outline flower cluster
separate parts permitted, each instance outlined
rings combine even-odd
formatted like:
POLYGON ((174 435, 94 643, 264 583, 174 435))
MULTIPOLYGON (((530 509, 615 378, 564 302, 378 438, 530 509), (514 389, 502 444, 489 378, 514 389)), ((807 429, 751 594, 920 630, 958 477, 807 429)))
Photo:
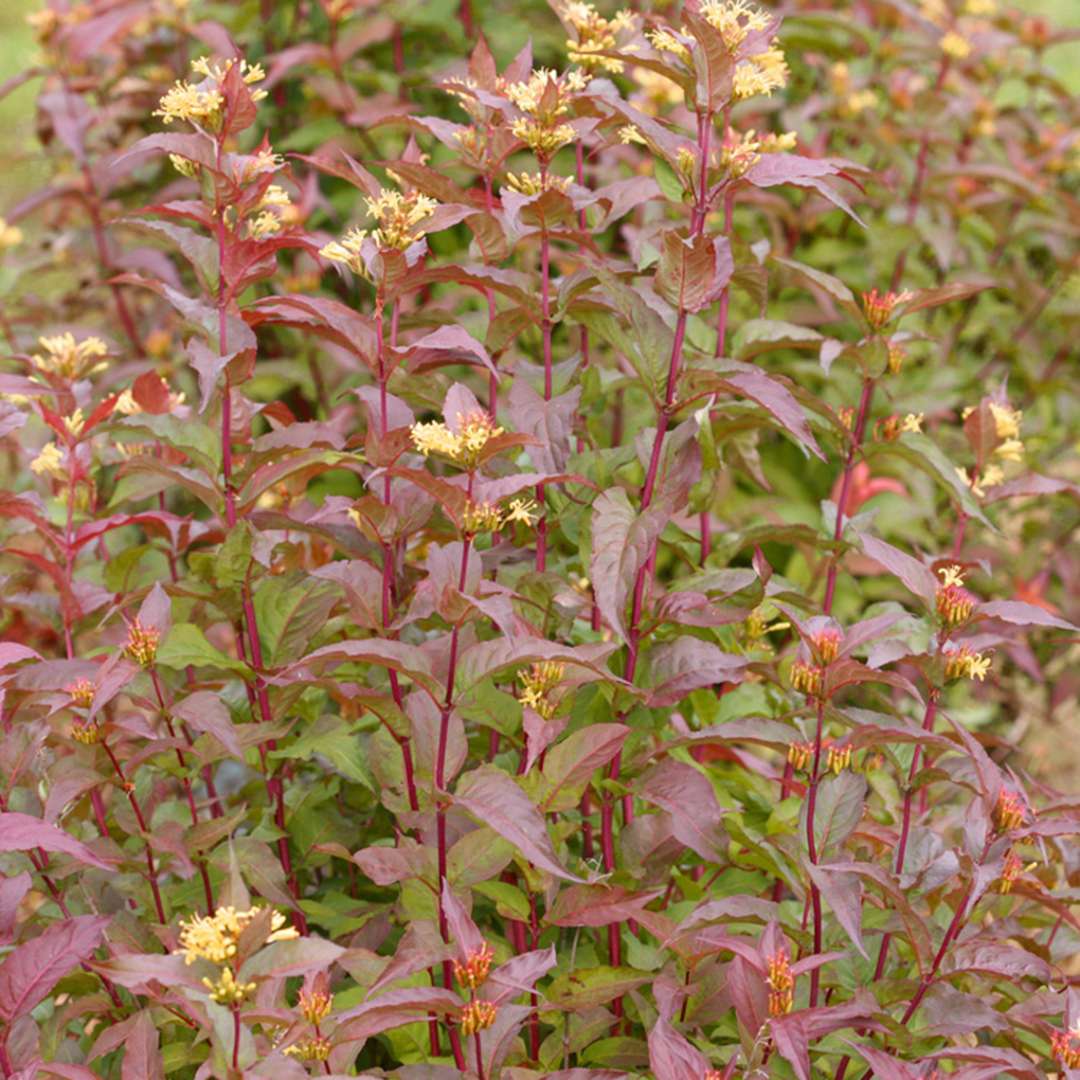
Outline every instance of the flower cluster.
POLYGON ((962 678, 983 681, 991 666, 991 659, 983 654, 972 650, 965 645, 945 651, 946 663, 945 668, 945 677, 950 680, 962 678))
POLYGON ((975 598, 963 587, 964 581, 961 567, 953 565, 939 569, 942 581, 936 592, 936 609, 939 616, 947 627, 953 628, 965 622, 970 618, 975 606, 975 598))
POLYGON ((125 647, 125 653, 143 668, 149 668, 154 662, 160 640, 160 631, 153 627, 145 627, 136 618, 129 627, 128 638, 125 647))
POLYGON ((485 532, 496 532, 508 524, 519 522, 528 526, 534 524, 537 505, 534 499, 518 497, 511 500, 505 510, 489 502, 468 501, 463 517, 463 530, 466 534, 473 535, 485 532))
POLYGON ((485 942, 479 949, 470 954, 464 964, 459 961, 454 961, 454 975, 459 984, 470 991, 474 991, 483 984, 488 975, 494 954, 490 945, 485 942))
POLYGON ((345 266, 359 275, 366 276, 367 269, 362 252, 364 242, 368 237, 379 249, 404 251, 427 234, 422 224, 433 215, 438 205, 436 201, 415 191, 404 194, 390 189, 382 189, 376 198, 365 198, 368 216, 378 223, 378 227, 370 231, 354 227, 345 234, 341 241, 334 241, 319 250, 323 257, 345 266))
POLYGON ((753 129, 739 135, 730 128, 726 132, 721 146, 720 163, 734 179, 740 178, 759 161, 762 154, 777 153, 792 150, 797 144, 797 135, 793 130, 782 134, 768 133, 760 135, 753 129))
MULTIPOLYGON (((228 59, 221 64, 202 57, 191 61, 192 71, 204 77, 199 83, 178 80, 160 100, 159 107, 153 115, 160 116, 165 124, 180 120, 214 132, 221 126, 225 101, 222 86, 230 70, 238 63, 242 81, 249 86, 265 79, 266 73, 260 64, 249 65, 246 60, 228 59)), ((253 103, 266 98, 266 90, 249 90, 253 103)))
POLYGON ((566 41, 569 59, 585 68, 597 68, 612 73, 623 72, 623 62, 617 58, 598 55, 603 52, 617 49, 619 34, 632 31, 635 27, 635 18, 631 11, 623 9, 609 19, 599 14, 593 4, 575 1, 566 5, 562 12, 563 17, 573 30, 575 38, 566 41))
POLYGON ((304 1061, 326 1062, 329 1057, 331 1046, 330 1040, 326 1037, 321 1035, 315 1035, 301 1040, 294 1044, 284 1049, 284 1053, 304 1061))
MULTIPOLYGON (((243 912, 229 906, 217 908, 213 916, 193 916, 190 920, 182 921, 178 953, 183 953, 187 966, 203 959, 221 968, 215 978, 204 977, 201 981, 217 1004, 233 1006, 240 1004, 254 992, 256 986, 254 982, 239 983, 231 965, 237 956, 240 936, 262 910, 257 906, 243 912)), ((298 938, 296 929, 286 925, 287 918, 279 912, 273 912, 267 934, 261 944, 298 938)))
POLYGON ((491 1027, 494 1023, 497 1016, 497 1008, 495 1004, 482 1000, 473 1000, 466 1004, 462 1010, 461 1023, 462 1034, 468 1036, 491 1027))
POLYGON ((793 688, 812 698, 820 695, 823 683, 823 672, 821 668, 801 660, 796 660, 792 666, 790 673, 790 681, 793 688))
POLYGON ((104 359, 108 352, 107 345, 100 339, 91 335, 78 343, 69 331, 60 335, 40 338, 38 343, 43 352, 31 356, 31 362, 38 372, 47 377, 70 381, 80 379, 104 370, 108 366, 104 359))
POLYGON ((851 767, 852 757, 852 747, 848 745, 842 747, 828 746, 826 764, 828 769, 837 775, 846 769, 851 767))
POLYGON ((546 720, 550 720, 556 711, 557 702, 551 699, 550 694, 560 684, 565 672, 565 664, 554 661, 546 661, 533 664, 529 671, 518 673, 524 688, 521 698, 522 704, 534 711, 546 720))
POLYGON ((1054 1057, 1063 1069, 1080 1069, 1080 1025, 1068 1031, 1054 1031, 1051 1036, 1051 1048, 1054 1057))
POLYGON ((906 291, 898 293, 891 290, 881 295, 876 288, 862 294, 863 308, 867 321, 874 330, 881 331, 891 320, 896 307, 912 298, 912 294, 906 291))
POLYGON ((807 768, 814 754, 814 743, 807 741, 798 741, 790 744, 788 748, 787 759, 794 771, 802 771, 807 768))
POLYGON ((72 704, 81 708, 88 709, 92 705, 96 690, 95 684, 89 679, 81 678, 66 686, 65 690, 71 699, 72 704))
POLYGON ((768 959, 767 983, 769 987, 769 1015, 774 1017, 784 1015, 792 1011, 793 1003, 794 978, 791 971, 789 954, 785 948, 781 948, 768 959))
POLYGON ((992 815, 993 824, 999 833, 1011 832, 1023 826, 1026 816, 1026 805, 1024 799, 1017 793, 1003 788, 999 793, 992 815))
POLYGON ((48 442, 40 451, 30 464, 30 469, 35 475, 46 476, 56 481, 65 481, 68 477, 68 470, 65 455, 59 446, 54 442, 48 442))
POLYGON ((541 68, 533 71, 528 80, 506 85, 506 95, 524 115, 514 120, 511 126, 512 134, 527 145, 544 162, 577 137, 574 127, 562 119, 568 112, 574 95, 584 90, 588 84, 587 76, 578 71, 571 71, 560 77, 553 70, 541 68))
POLYGON ((332 999, 329 994, 321 990, 301 990, 298 999, 298 1008, 305 1020, 312 1025, 317 1025, 329 1015, 332 1007, 332 999))
POLYGON ((504 433, 504 429, 495 425, 490 415, 482 411, 457 416, 457 431, 452 431, 446 424, 437 421, 414 424, 410 430, 413 446, 427 458, 433 452, 469 469, 475 468, 484 449, 491 440, 504 433))

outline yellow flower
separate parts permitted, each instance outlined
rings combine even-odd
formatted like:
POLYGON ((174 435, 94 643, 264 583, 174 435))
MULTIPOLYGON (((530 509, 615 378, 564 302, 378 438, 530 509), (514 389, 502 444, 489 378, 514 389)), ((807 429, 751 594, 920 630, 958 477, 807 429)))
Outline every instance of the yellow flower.
POLYGON ((942 579, 942 585, 945 587, 962 587, 964 583, 963 571, 961 566, 954 564, 949 566, 940 568, 938 572, 942 579))
POLYGON ((637 143, 638 144, 646 144, 646 140, 635 125, 629 124, 621 127, 618 133, 620 143, 625 144, 637 143))
POLYGON ((536 519, 535 512, 537 505, 532 498, 514 498, 510 503, 504 514, 503 523, 519 522, 528 526, 533 525, 536 519))
MULTIPOLYGON (((237 954, 237 942, 244 929, 255 919, 261 909, 256 906, 247 911, 238 911, 234 906, 218 907, 213 916, 196 915, 180 924, 181 929, 178 953, 184 953, 186 964, 190 965, 201 959, 220 965, 229 963, 237 954)), ((271 919, 270 931, 263 944, 281 940, 290 940, 298 937, 297 929, 287 926, 287 918, 279 912, 274 912, 271 919)))
MULTIPOLYGON (((166 125, 178 119, 212 129, 219 127, 224 99, 220 87, 227 74, 237 62, 231 58, 220 64, 204 57, 191 61, 192 72, 203 76, 203 81, 197 84, 178 80, 160 100, 159 107, 153 114, 162 118, 166 125)), ((242 58, 239 63, 243 81, 249 85, 263 80, 267 75, 260 64, 250 65, 242 58)), ((253 90, 250 96, 257 103, 268 95, 265 90, 253 90)))
POLYGON ((957 60, 967 59, 971 52, 971 43, 959 33, 950 30, 943 35, 939 43, 941 50, 950 57, 957 60))
POLYGON ((220 119, 220 111, 224 103, 224 98, 218 90, 201 90, 191 83, 177 80, 174 84, 159 101, 159 107, 152 115, 160 116, 165 124, 169 124, 176 120, 186 121, 198 125, 205 125, 211 128, 216 127, 220 119))
POLYGON ((488 413, 478 412, 465 417, 458 416, 458 433, 453 432, 441 421, 414 424, 409 431, 415 448, 426 457, 433 453, 440 454, 467 468, 475 467, 484 448, 491 439, 503 434, 503 428, 495 426, 488 413))
POLYGON ((506 179, 506 185, 514 191, 527 196, 533 196, 538 195, 547 190, 567 191, 571 182, 569 177, 563 177, 550 172, 543 176, 539 173, 527 173, 523 172, 519 174, 508 173, 506 179))
POLYGON ((916 414, 912 413, 907 413, 900 426, 900 431, 910 433, 921 433, 924 414, 920 413, 916 414))
POLYGON ((209 990, 211 999, 221 1005, 238 1005, 255 992, 256 986, 255 982, 239 983, 230 967, 224 967, 215 980, 204 976, 201 980, 202 984, 209 990))
POLYGON ((589 79, 579 71, 570 71, 560 78, 553 70, 542 68, 533 71, 528 80, 508 84, 505 91, 508 98, 526 115, 515 119, 511 125, 512 134, 526 144, 540 157, 547 158, 576 138, 574 127, 558 119, 568 112, 573 95, 585 89, 589 79))
POLYGON ((31 357, 32 363, 41 373, 68 380, 74 380, 104 370, 108 365, 101 359, 107 355, 107 347, 101 339, 91 336, 77 343, 70 331, 60 335, 39 338, 39 345, 45 354, 36 354, 31 357))
POLYGON ((945 677, 949 679, 968 678, 974 680, 983 681, 991 666, 991 659, 983 654, 975 652, 965 645, 946 653, 945 677))
POLYGON ((345 266, 358 275, 366 276, 367 272, 362 256, 362 245, 368 234, 367 231, 354 227, 340 241, 334 241, 320 249, 319 254, 329 260, 345 266))
POLYGON ((31 471, 40 476, 48 476, 55 480, 67 480, 67 472, 64 456, 55 442, 50 442, 44 446, 30 465, 31 471))
POLYGON ((996 13, 997 7, 996 0, 966 0, 965 7, 965 13, 976 16, 984 16, 996 13))
POLYGON ((468 1036, 490 1027, 494 1024, 497 1014, 497 1006, 487 1001, 476 1000, 468 1003, 462 1011, 461 1024, 462 1034, 468 1036))
POLYGON ((782 947, 769 958, 767 968, 768 972, 766 980, 770 990, 769 999, 769 1015, 776 1017, 791 1012, 793 1004, 794 977, 791 970, 789 953, 782 947))
POLYGON ((298 1008, 305 1019, 311 1024, 318 1024, 328 1016, 332 1007, 332 1000, 328 994, 321 991, 312 991, 300 990, 298 1002, 298 1008))
POLYGON ((637 67, 632 71, 633 79, 641 89, 643 97, 640 107, 642 111, 650 115, 658 115, 664 108, 682 104, 685 95, 679 85, 660 73, 644 67, 637 67))
POLYGON ((198 177, 200 173, 200 167, 198 163, 190 160, 178 154, 170 153, 169 160, 178 173, 186 177, 194 179, 198 177))
POLYGON ((581 2, 572 2, 564 10, 565 19, 572 25, 578 40, 567 40, 566 45, 570 60, 585 67, 596 67, 612 73, 620 73, 623 69, 623 62, 615 58, 598 56, 597 53, 616 49, 619 31, 633 29, 635 21, 630 10, 622 10, 610 19, 601 16, 592 4, 581 2))
POLYGON ((286 1048, 283 1052, 287 1055, 294 1056, 301 1060, 326 1062, 332 1047, 329 1039, 324 1036, 314 1036, 302 1040, 286 1048))
POLYGON ((74 438, 77 438, 81 432, 85 423, 84 415, 81 408, 76 408, 72 414, 63 418, 63 422, 68 434, 74 438))
POLYGON ((1004 472, 1001 467, 995 464, 991 464, 986 466, 978 482, 979 487, 986 489, 998 486, 1004 482, 1005 476, 1004 472))
POLYGON ((750 56, 736 66, 733 87, 735 98, 744 99, 760 94, 771 96, 773 90, 783 88, 787 82, 789 71, 783 52, 774 42, 768 50, 750 56))
POLYGON ((671 32, 665 29, 652 29, 645 34, 647 38, 656 50, 673 54, 684 62, 689 62, 690 56, 690 50, 671 32))
POLYGON ((92 705, 96 690, 94 683, 86 678, 81 678, 70 684, 64 688, 71 698, 72 704, 87 710, 92 705))
POLYGON ((0 217, 0 250, 18 246, 23 240, 23 234, 21 229, 13 225, 9 225, 3 217, 0 217))
POLYGON ((771 16, 747 0, 705 0, 700 6, 700 14, 710 25, 719 30, 727 49, 733 54, 750 33, 765 30, 770 24, 771 16))
POLYGON ((1024 445, 1022 440, 1011 438, 1004 441, 995 448, 994 455, 1006 461, 1017 462, 1021 462, 1023 458, 1024 445))
POLYGON ((160 631, 153 627, 144 627, 136 617, 129 628, 128 638, 125 648, 125 653, 142 667, 147 668, 154 663, 160 639, 160 631))
POLYGON ((454 961, 454 974, 459 985, 470 990, 475 990, 486 981, 494 954, 490 945, 484 941, 479 950, 470 954, 464 964, 458 961, 454 961))
POLYGON ((565 666, 562 662, 546 661, 533 664, 528 672, 519 673, 519 677, 524 687, 520 700, 524 706, 531 708, 545 720, 550 720, 554 715, 558 703, 550 698, 551 693, 558 686, 565 672, 565 666))
POLYGON ((819 696, 822 688, 822 669, 798 660, 791 666, 790 681, 793 688, 811 697, 819 696))

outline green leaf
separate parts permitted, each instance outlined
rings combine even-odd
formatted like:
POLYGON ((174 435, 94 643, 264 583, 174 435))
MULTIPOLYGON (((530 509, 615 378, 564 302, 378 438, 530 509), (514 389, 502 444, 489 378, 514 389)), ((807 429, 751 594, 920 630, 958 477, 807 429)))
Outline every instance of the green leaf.
POLYGON ((259 585, 254 596, 254 604, 265 668, 275 668, 295 661, 305 654, 312 640, 324 624, 342 592, 335 584, 311 579, 299 571, 265 578, 259 585))
POLYGON ((347 721, 340 717, 326 715, 321 717, 292 743, 269 752, 268 757, 275 758, 309 760, 316 754, 326 759, 338 773, 348 780, 363 785, 373 792, 378 790, 364 753, 361 737, 352 731, 347 721))
POLYGON ((207 640, 201 629, 190 623, 180 623, 173 626, 167 638, 159 647, 156 659, 159 664, 179 671, 189 666, 218 668, 235 672, 246 678, 250 678, 252 673, 247 665, 222 653, 207 640))

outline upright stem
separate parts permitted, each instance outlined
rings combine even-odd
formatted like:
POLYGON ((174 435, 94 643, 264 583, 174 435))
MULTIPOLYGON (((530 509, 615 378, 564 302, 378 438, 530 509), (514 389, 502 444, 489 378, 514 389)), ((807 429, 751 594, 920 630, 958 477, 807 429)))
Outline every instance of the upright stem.
POLYGON ((108 757, 119 780, 120 786, 127 796, 140 830, 142 834, 148 871, 148 875, 159 923, 165 924, 166 918, 149 839, 150 831, 134 792, 134 784, 127 779, 118 760, 106 741, 102 740, 101 744, 108 757))
POLYGON ((239 1070, 239 1053, 241 1038, 241 1022, 239 1006, 234 1004, 232 1008, 233 1018, 233 1033, 232 1070, 239 1070))
MULTIPOLYGON (((438 918, 440 934, 444 942, 449 942, 449 928, 442 897, 447 877, 447 853, 446 808, 440 797, 446 782, 445 776, 449 734, 449 721, 453 706, 460 627, 456 624, 451 631, 446 693, 440 715, 440 724, 435 766, 437 853, 438 881, 438 918)), ((457 1067, 462 1071, 466 1068, 464 1055, 458 1030, 448 1020, 447 1027, 457 1067)), ((466 534, 463 543, 458 585, 459 591, 464 591, 467 581, 471 538, 466 534)), ((442 966, 444 988, 448 990, 454 985, 451 960, 444 960, 442 966)), ((471 471, 468 476, 467 495, 472 498, 474 475, 471 471)))
MULTIPOLYGON (((688 317, 687 309, 680 309, 677 316, 667 376, 663 406, 658 410, 657 426, 641 498, 640 512, 644 513, 651 504, 658 479, 664 441, 674 403, 682 361, 688 317)), ((628 653, 624 676, 627 682, 632 682, 636 673, 641 640, 641 621, 646 583, 652 577, 655 548, 636 575, 634 584, 631 617, 628 633, 628 653)), ((690 221, 691 235, 696 238, 703 235, 708 206, 707 176, 712 112, 698 114, 697 130, 701 164, 696 198, 690 221)), ((604 796, 601 806, 601 849, 605 872, 614 871, 614 807, 611 797, 604 796)), ((620 923, 610 924, 608 931, 609 960, 612 966, 619 966, 621 955, 620 923)), ((616 753, 608 770, 609 779, 618 780, 621 773, 621 753, 616 753)), ((632 797, 626 795, 623 800, 623 814, 625 822, 631 822, 633 815, 632 797)), ((621 1017, 622 1003, 618 997, 613 1004, 616 1015, 621 1017)))
MULTIPOLYGON (((808 784, 806 838, 809 861, 815 866, 818 861, 818 856, 815 831, 815 817, 817 794, 819 785, 824 723, 824 700, 819 698, 817 703, 815 745, 811 776, 808 784)), ((822 912, 820 892, 812 880, 810 894, 813 917, 813 955, 819 955, 822 950, 823 929, 822 912)), ((820 968, 814 968, 811 972, 809 1005, 812 1009, 817 1005, 819 992, 820 968)))
MULTIPOLYGON (((876 383, 874 379, 868 376, 864 378, 858 411, 842 474, 841 486, 836 508, 836 518, 833 536, 834 542, 839 543, 843 535, 845 510, 856 459, 863 442, 872 398, 876 383)), ((833 553, 830 558, 823 604, 823 610, 826 615, 831 614, 835 592, 838 570, 839 554, 833 553)))
MULTIPOLYGON (((553 392, 552 324, 550 314, 550 244, 545 218, 541 227, 541 305, 544 373, 544 401, 551 401, 553 392)), ((547 526, 544 485, 540 483, 535 490, 540 515, 536 527, 536 570, 542 573, 546 568, 547 526)), ((539 162, 542 191, 547 179, 547 162, 541 158, 539 162)))
MULTIPOLYGON (((241 585, 242 623, 251 665, 255 675, 254 695, 261 721, 268 726, 274 721, 267 688, 263 675, 263 658, 249 579, 245 578, 241 585)), ((294 915, 297 928, 305 936, 308 931, 306 917, 299 906, 299 886, 292 867, 287 835, 283 785, 280 778, 267 773, 266 785, 269 798, 274 805, 275 824, 283 834, 277 841, 278 857, 296 905, 294 915)), ((237 521, 236 498, 232 477, 231 388, 227 370, 224 374, 221 427, 222 474, 225 495, 226 525, 232 530, 237 521)), ((224 356, 228 353, 226 306, 228 299, 223 271, 227 240, 220 189, 215 187, 215 233, 218 257, 218 282, 216 302, 218 313, 218 339, 219 355, 224 356)), ((217 170, 220 174, 223 144, 219 138, 216 150, 217 170)), ((270 750, 276 749, 276 741, 271 739, 267 745, 270 750)))

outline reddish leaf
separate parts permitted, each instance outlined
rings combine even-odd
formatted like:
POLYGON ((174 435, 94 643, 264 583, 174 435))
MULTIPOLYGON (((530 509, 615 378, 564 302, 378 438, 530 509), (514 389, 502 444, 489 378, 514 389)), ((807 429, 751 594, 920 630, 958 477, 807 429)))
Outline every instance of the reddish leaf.
POLYGON ((90 958, 100 942, 105 929, 111 920, 107 917, 85 915, 72 917, 49 927, 37 937, 15 948, 0 964, 0 1017, 9 1022, 28 1013, 45 998, 58 980, 80 963, 90 958))
POLYGON ((40 819, 18 812, 0 812, 0 851, 27 851, 38 848, 69 855, 82 864, 105 870, 113 870, 113 863, 98 856, 91 849, 62 830, 40 819))

